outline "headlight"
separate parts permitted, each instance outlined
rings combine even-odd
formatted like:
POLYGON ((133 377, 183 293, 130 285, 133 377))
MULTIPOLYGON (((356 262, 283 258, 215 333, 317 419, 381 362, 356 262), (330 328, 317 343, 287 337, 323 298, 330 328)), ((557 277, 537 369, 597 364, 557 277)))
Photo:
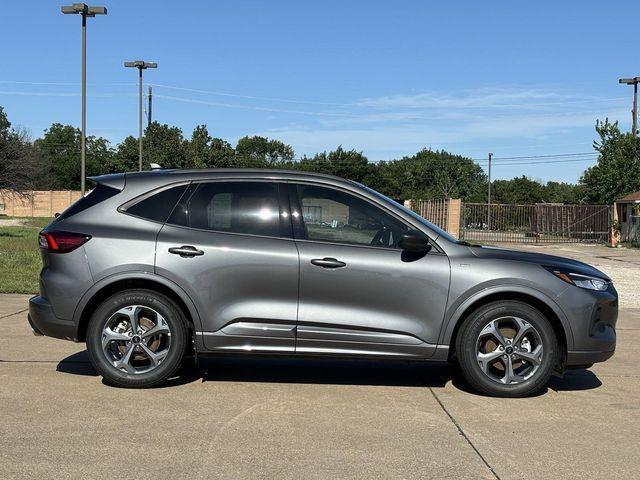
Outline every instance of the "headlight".
POLYGON ((560 279, 572 285, 582 288, 591 290, 602 291, 607 290, 608 286, 610 282, 601 278, 575 273, 565 269, 550 267, 543 267, 560 279))

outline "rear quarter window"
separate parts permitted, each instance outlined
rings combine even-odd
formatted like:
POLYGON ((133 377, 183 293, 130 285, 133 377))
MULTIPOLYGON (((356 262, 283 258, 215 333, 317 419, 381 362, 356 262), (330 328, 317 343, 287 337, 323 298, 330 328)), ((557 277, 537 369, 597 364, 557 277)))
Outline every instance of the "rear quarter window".
POLYGON ((54 223, 66 219, 100 203, 120 193, 118 189, 104 185, 99 184, 87 194, 75 202, 54 219, 54 223))
POLYGON ((135 203, 126 206, 122 210, 128 214, 150 220, 164 223, 167 219, 187 188, 187 184, 184 184, 163 189, 149 194, 145 194, 141 199, 134 201, 135 203))

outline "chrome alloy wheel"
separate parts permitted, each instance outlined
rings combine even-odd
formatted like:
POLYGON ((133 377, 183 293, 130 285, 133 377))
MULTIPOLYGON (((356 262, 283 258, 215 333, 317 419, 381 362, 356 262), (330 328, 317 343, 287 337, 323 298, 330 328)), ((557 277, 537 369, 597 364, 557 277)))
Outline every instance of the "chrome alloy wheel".
POLYGON ((156 311, 148 307, 139 305, 132 305, 120 309, 113 314, 104 325, 102 332, 102 349, 108 362, 121 371, 131 374, 141 374, 149 372, 161 364, 169 352, 171 345, 171 331, 165 319, 156 311))
POLYGON ((494 381, 504 384, 519 384, 531 378, 537 371, 542 363, 543 355, 543 347, 541 337, 533 325, 520 318, 508 316, 493 320, 483 328, 478 337, 476 344, 476 353, 478 364, 485 375, 494 381))

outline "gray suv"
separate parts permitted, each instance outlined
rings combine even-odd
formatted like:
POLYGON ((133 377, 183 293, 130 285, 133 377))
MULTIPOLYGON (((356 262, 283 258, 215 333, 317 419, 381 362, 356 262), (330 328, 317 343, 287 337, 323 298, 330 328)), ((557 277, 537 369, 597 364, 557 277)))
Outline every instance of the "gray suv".
POLYGON ((616 344, 617 294, 608 276, 591 266, 564 258, 471 245, 456 239, 403 206, 361 184, 327 175, 276 170, 173 170, 107 175, 93 178, 96 187, 47 226, 40 234, 43 267, 40 277, 40 295, 31 298, 28 319, 36 334, 86 342, 91 362, 108 383, 125 387, 152 387, 177 374, 187 355, 224 354, 330 356, 456 362, 470 385, 484 394, 514 397, 529 395, 543 388, 554 371, 589 366, 612 357, 616 344))

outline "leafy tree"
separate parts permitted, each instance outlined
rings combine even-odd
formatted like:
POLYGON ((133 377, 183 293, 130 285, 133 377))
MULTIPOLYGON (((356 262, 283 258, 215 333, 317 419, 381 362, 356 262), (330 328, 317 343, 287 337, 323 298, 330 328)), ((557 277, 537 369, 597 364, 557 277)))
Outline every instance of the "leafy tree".
POLYGON ((143 169, 148 169, 151 163, 157 163, 163 168, 190 168, 187 151, 188 143, 184 140, 182 131, 179 127, 174 127, 156 122, 152 122, 145 130, 143 141, 143 169))
MULTIPOLYGON (((49 165, 51 180, 51 188, 58 189, 80 189, 80 170, 81 130, 72 126, 55 123, 45 131, 43 138, 35 140, 34 144, 39 154, 43 156, 49 165)), ((86 176, 98 175, 104 172, 104 166, 110 164, 113 153, 107 140, 101 137, 90 136, 86 138, 86 176)))
POLYGON ((130 172, 139 170, 139 143, 138 139, 132 136, 128 136, 120 143, 118 145, 115 153, 112 157, 110 162, 104 167, 104 173, 130 172))
POLYGON ((235 152, 232 146, 224 140, 219 138, 214 138, 210 136, 206 125, 200 125, 195 128, 193 132, 187 148, 188 164, 190 168, 204 168, 227 167, 233 166, 234 162, 235 152))
POLYGON ((372 181, 372 187, 393 198, 399 199, 440 198, 462 198, 468 201, 484 201, 486 193, 486 176, 481 167, 468 158, 442 151, 434 151, 425 148, 414 155, 397 160, 378 164, 375 177, 372 181))
POLYGON ((362 153, 354 150, 345 151, 342 146, 338 146, 334 151, 319 153, 310 158, 305 157, 292 167, 303 170, 334 175, 360 182, 365 181, 372 176, 375 168, 362 153))
POLYGON ((496 180, 492 182, 492 202, 498 203, 515 204, 526 204, 543 203, 545 200, 545 187, 541 183, 523 176, 508 180, 496 180))
POLYGON ((640 189, 640 140, 629 133, 621 133, 617 122, 610 123, 607 118, 604 122, 596 121, 596 130, 600 138, 600 142, 594 142, 594 147, 599 153, 598 163, 585 171, 580 181, 584 187, 587 200, 592 203, 610 204, 617 199, 640 189))
POLYGON ((46 175, 42 167, 42 159, 33 147, 25 131, 11 128, 11 124, 3 108, 0 106, 0 189, 7 190, 15 194, 21 195, 27 190, 39 188, 46 175))
POLYGON ((292 161, 294 157, 294 151, 292 147, 278 140, 269 139, 265 137, 257 136, 245 136, 238 141, 235 149, 237 166, 248 167, 276 167, 292 161))

